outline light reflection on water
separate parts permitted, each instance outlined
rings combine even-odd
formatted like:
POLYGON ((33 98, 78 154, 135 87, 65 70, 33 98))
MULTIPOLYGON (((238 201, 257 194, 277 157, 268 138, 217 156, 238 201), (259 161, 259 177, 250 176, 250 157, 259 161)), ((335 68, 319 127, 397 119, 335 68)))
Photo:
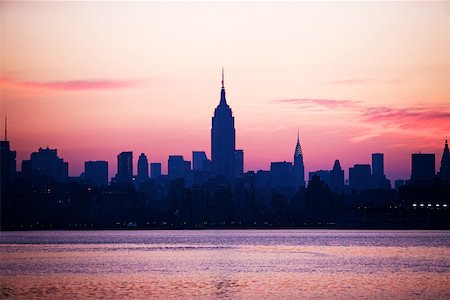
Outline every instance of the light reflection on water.
POLYGON ((443 231, 409 231, 251 230, 243 231, 209 230, 205 231, 90 231, 8 232, 0 233, 0 298, 130 298, 212 298, 353 298, 395 298, 410 299, 437 298, 450 299, 450 233, 443 231))

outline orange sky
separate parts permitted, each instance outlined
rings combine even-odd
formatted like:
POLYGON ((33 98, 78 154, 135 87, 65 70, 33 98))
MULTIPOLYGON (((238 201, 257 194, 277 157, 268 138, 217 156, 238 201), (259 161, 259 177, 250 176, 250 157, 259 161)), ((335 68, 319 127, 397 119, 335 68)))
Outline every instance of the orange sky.
POLYGON ((80 175, 85 160, 109 160, 111 176, 115 174, 116 155, 122 151, 133 150, 136 162, 139 154, 144 151, 152 162, 162 162, 165 170, 168 154, 181 154, 190 160, 192 150, 205 150, 209 157, 211 117, 219 100, 221 67, 225 67, 227 98, 235 117, 238 147, 245 150, 245 170, 268 169, 271 161, 292 161, 298 127, 304 152, 306 172, 331 168, 335 159, 340 159, 347 175, 348 167, 356 163, 370 163, 370 153, 385 152, 385 169, 391 179, 408 178, 410 174, 410 153, 418 151, 436 153, 439 163, 445 138, 450 132, 450 2, 332 2, 246 3, 66 2, 4 2, 0 4, 0 108, 2 116, 8 113, 10 141, 18 154, 18 165, 40 146, 56 148, 69 165, 70 175, 80 175))

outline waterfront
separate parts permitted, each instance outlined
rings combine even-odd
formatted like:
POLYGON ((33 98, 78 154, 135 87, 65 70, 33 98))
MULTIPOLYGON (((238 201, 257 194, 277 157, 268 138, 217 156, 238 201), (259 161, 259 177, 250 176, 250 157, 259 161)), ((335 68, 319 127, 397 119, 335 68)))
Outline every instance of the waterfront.
POLYGON ((356 298, 394 298, 399 299, 450 298, 450 234, 446 231, 367 231, 323 230, 194 230, 190 231, 68 231, 0 232, 0 268, 1 298, 63 298, 67 299, 82 298, 190 298, 194 297, 205 298, 356 298))

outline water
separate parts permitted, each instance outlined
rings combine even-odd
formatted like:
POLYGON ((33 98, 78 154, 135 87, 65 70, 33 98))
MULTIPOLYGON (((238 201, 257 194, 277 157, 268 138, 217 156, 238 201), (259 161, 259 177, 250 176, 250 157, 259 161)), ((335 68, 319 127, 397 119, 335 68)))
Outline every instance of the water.
POLYGON ((415 299, 450 299, 450 232, 442 231, 358 231, 312 230, 206 230, 202 231, 60 231, 38 232, 0 232, 0 298, 28 299, 32 298, 73 299, 100 298, 122 299, 127 298, 259 298, 327 298, 340 299, 357 298, 372 299, 376 298, 415 299))

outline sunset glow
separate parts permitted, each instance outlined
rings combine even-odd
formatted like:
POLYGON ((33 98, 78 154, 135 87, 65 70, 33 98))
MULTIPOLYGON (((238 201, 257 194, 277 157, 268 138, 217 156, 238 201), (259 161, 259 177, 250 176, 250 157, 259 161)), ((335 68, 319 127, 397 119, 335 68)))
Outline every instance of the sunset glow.
POLYGON ((235 116, 236 148, 245 150, 245 170, 268 169, 271 161, 292 161, 298 128, 303 149, 306 172, 332 168, 335 159, 339 158, 348 178, 348 167, 356 163, 370 163, 371 153, 384 152, 387 177, 392 180, 410 178, 412 152, 435 153, 439 165, 445 138, 450 135, 450 2, 330 2, 262 3, 56 2, 4 2, 0 2, 0 116, 8 115, 8 134, 12 149, 17 151, 18 165, 40 147, 58 148, 58 155, 69 162, 69 174, 79 176, 87 160, 108 160, 111 177, 116 173, 116 155, 123 151, 133 151, 136 165, 138 155, 144 151, 152 162, 162 162, 165 171, 169 154, 180 154, 190 161, 193 150, 204 150, 210 158, 211 117, 220 97, 221 69, 224 65, 227 100, 235 116))

